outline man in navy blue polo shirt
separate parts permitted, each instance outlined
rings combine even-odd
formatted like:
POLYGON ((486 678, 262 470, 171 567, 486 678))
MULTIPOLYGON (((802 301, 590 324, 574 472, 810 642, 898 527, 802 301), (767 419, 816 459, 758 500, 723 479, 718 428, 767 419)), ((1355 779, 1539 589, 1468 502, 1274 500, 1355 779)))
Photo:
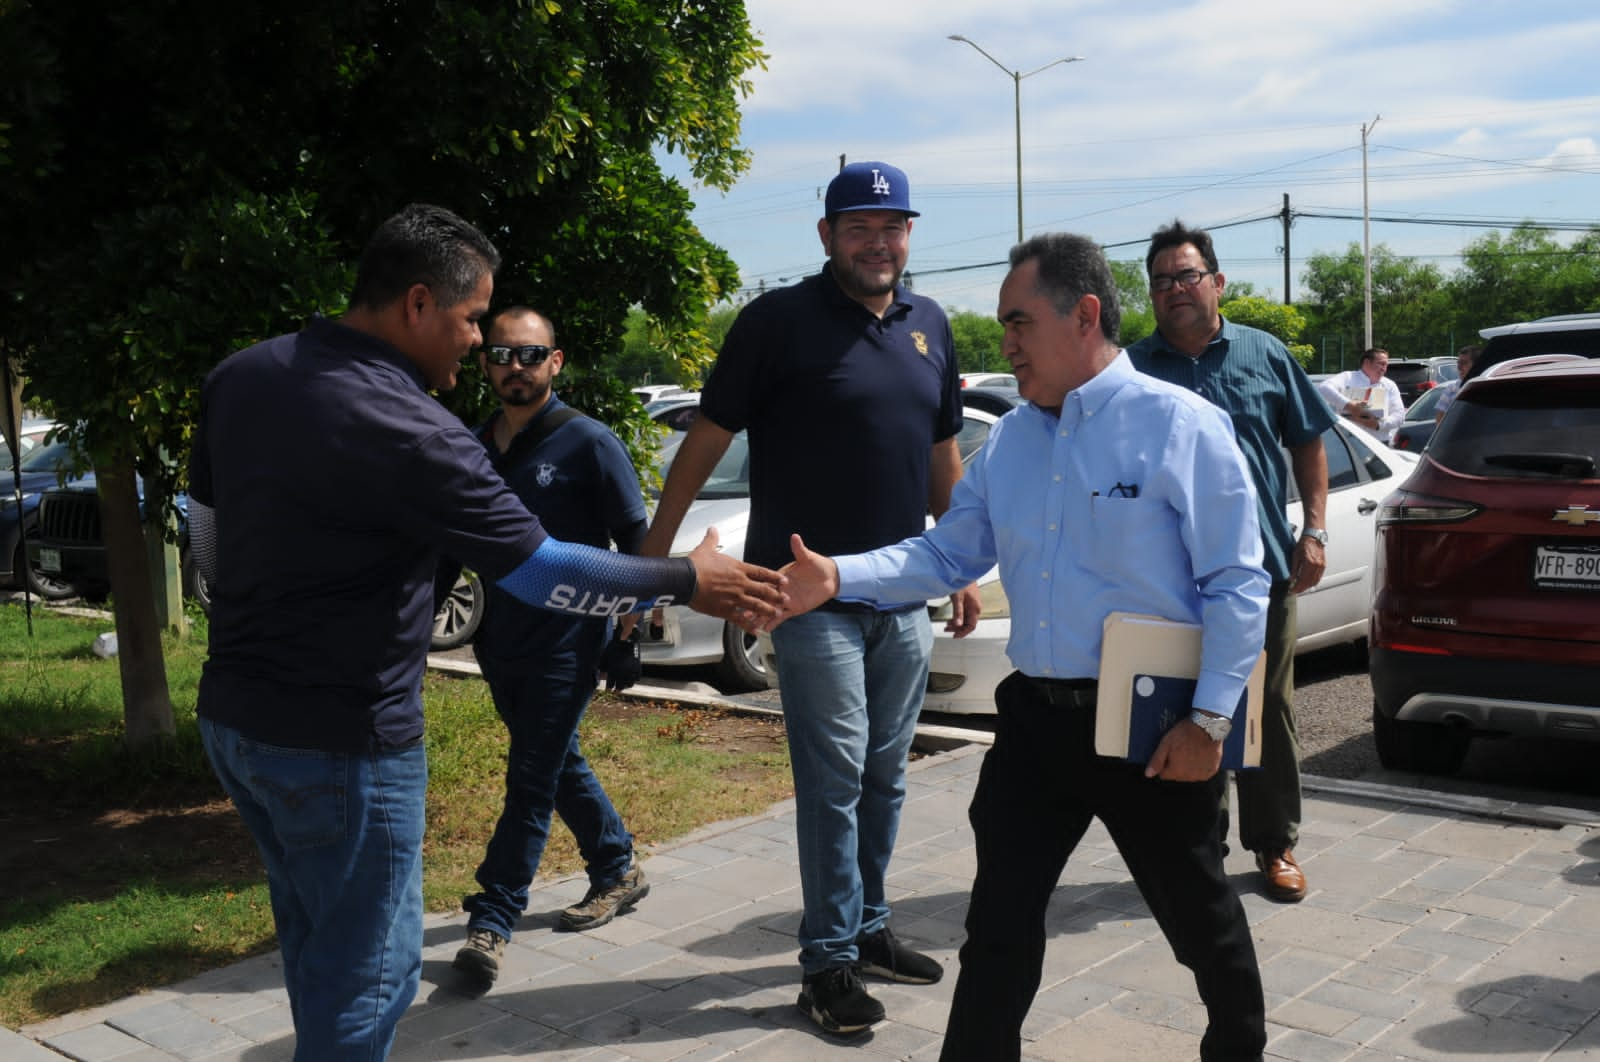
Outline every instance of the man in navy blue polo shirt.
POLYGON ((205 380, 191 459, 190 543, 213 589, 209 652, 197 696, 201 735, 214 768, 257 843, 265 864, 296 1037, 296 1062, 383 1059, 419 983, 422 935, 421 859, 426 781, 421 684, 432 623, 434 573, 442 550, 529 604, 579 615, 618 614, 669 599, 756 627, 768 622, 783 600, 779 578, 717 556, 712 536, 685 563, 624 556, 551 538, 496 474, 476 437, 427 393, 452 386, 460 360, 481 340, 477 322, 488 308, 499 253, 475 228, 443 208, 414 204, 382 224, 362 253, 348 313, 240 351, 223 361, 205 380))
MULTIPOLYGON (((699 414, 674 458, 644 552, 664 556, 691 502, 737 431, 747 430, 750 450, 751 513, 745 548, 748 562, 778 568, 789 558, 788 536, 795 531, 830 544, 820 552, 862 552, 921 533, 927 512, 943 513, 962 470, 955 437, 961 425, 958 370, 947 319, 937 304, 900 286, 913 219, 906 175, 883 162, 846 165, 829 185, 818 232, 828 260, 820 274, 752 301, 736 319, 702 393, 699 414)), ((926 682, 933 633, 923 604, 880 609, 837 603, 774 629, 773 638, 796 792, 798 845, 804 907, 801 925, 802 1011, 831 1033, 852 1033, 883 1019, 884 1009, 864 990, 858 971, 909 984, 931 984, 942 976, 940 963, 899 943, 889 929, 885 880, 905 791, 905 765, 926 682)), ((953 629, 965 634, 977 620, 977 595, 969 588, 959 595, 953 629)))
MULTIPOLYGON (((574 617, 528 608, 492 585, 473 650, 510 738, 504 807, 475 878, 483 890, 463 900, 470 915, 466 945, 458 951, 453 965, 486 990, 497 977, 500 958, 526 905, 556 811, 575 835, 591 885, 583 901, 562 913, 561 928, 580 931, 601 926, 642 898, 650 889, 633 858, 632 837, 579 748, 578 726, 594 690, 597 668, 606 671, 611 689, 622 689, 637 677, 638 636, 608 641, 611 623, 607 617, 574 617)), ((553 393, 553 384, 565 361, 549 319, 525 306, 498 311, 488 328, 479 362, 502 407, 477 433, 497 470, 548 532, 564 540, 636 554, 648 525, 637 474, 622 443, 605 425, 577 413, 553 393)))

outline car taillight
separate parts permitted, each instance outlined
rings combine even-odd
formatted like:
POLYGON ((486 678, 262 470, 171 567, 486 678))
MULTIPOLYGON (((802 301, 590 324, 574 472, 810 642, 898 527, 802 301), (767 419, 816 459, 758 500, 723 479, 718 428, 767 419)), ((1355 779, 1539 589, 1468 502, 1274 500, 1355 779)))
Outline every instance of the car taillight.
POLYGON ((1403 490, 1397 490, 1384 500, 1377 513, 1376 522, 1379 527, 1396 524, 1454 522, 1470 519, 1481 511, 1481 507, 1470 503, 1418 494, 1403 490))

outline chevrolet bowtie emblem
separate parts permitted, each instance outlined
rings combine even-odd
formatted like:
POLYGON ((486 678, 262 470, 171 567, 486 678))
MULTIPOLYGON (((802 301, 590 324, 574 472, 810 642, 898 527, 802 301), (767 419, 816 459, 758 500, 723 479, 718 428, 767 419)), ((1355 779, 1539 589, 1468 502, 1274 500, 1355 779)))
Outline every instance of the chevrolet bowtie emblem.
POLYGON ((1575 527, 1580 527, 1586 524, 1600 522, 1600 511, 1591 511, 1586 506, 1570 505, 1565 510, 1555 510, 1553 520, 1563 522, 1575 527))

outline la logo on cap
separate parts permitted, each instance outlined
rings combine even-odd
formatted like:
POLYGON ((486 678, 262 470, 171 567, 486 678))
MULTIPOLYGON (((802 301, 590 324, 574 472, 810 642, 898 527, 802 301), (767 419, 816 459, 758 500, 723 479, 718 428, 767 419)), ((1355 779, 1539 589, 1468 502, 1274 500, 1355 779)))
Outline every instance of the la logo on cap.
POLYGON ((875 195, 888 196, 891 192, 890 181, 882 173, 879 169, 874 168, 871 172, 873 176, 872 191, 875 195))

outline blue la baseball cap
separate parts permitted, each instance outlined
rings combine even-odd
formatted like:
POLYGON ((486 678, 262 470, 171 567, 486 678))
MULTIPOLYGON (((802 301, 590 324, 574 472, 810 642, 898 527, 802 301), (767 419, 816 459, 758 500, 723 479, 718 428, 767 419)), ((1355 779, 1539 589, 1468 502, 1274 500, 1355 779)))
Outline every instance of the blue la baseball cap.
POLYGON ((829 184, 825 197, 825 216, 831 217, 838 213, 865 210, 891 210, 900 212, 910 217, 918 217, 921 213, 911 209, 909 202, 909 182, 904 172, 898 168, 883 162, 871 161, 847 164, 829 184))

